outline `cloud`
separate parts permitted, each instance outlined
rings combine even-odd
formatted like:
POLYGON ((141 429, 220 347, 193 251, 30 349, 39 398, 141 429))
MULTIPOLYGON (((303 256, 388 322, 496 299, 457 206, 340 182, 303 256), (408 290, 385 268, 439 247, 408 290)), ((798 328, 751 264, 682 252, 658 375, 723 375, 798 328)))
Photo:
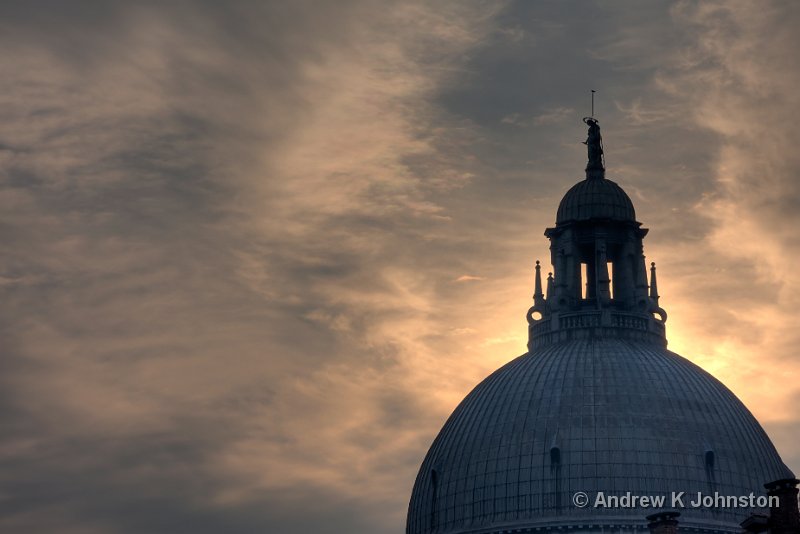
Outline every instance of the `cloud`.
POLYGON ((463 282, 476 281, 485 280, 485 278, 483 277, 471 275, 462 275, 455 279, 456 282, 463 282))
POLYGON ((800 369, 793 347, 800 341, 793 326, 792 314, 800 291, 800 281, 786 260, 798 254, 797 240, 784 229, 796 226, 798 189, 796 178, 800 165, 790 142, 793 122, 785 113, 798 105, 795 88, 800 75, 785 51, 799 44, 787 21, 799 19, 800 13, 795 7, 771 5, 762 10, 742 4, 718 4, 699 6, 680 4, 673 9, 676 20, 697 30, 693 47, 684 49, 674 62, 674 68, 664 73, 666 91, 685 100, 695 122, 719 135, 719 147, 713 154, 714 189, 697 204, 695 209, 709 219, 709 231, 702 242, 705 247, 704 262, 717 280, 703 281, 715 295, 701 305, 697 303, 684 315, 695 318, 713 316, 713 327, 699 336, 710 344, 706 350, 717 354, 713 359, 726 362, 721 370, 735 390, 753 403, 757 416, 780 420, 794 416, 789 400, 797 391, 785 380, 800 369))
POLYGON ((539 125, 545 125, 558 123, 562 121, 566 118, 575 114, 575 110, 564 107, 559 107, 548 111, 547 111, 534 117, 533 120, 534 124, 539 125))
MULTIPOLYGON (((610 175, 630 192, 640 190, 636 212, 652 229, 645 250, 657 262, 673 346, 721 375, 772 428, 790 428, 797 415, 781 389, 795 368, 790 315, 798 281, 787 260, 796 254, 794 161, 784 111, 793 108, 796 69, 780 51, 791 49, 790 13, 732 8, 653 5, 641 10, 587 5, 582 19, 570 5, 436 3, 373 4, 357 2, 280 6, 207 2, 173 5, 104 3, 2 8, 0 76, 0 210, 3 352, 0 391, 0 461, 5 469, 3 530, 50 532, 252 532, 394 532, 402 528, 410 488, 425 451, 448 414, 479 379, 524 350, 534 262, 550 254, 541 231, 553 221, 560 196, 581 176, 585 155, 578 103, 596 86, 610 175)), ((783 437, 778 445, 798 456, 783 437)))
POLYGON ((390 531, 403 519, 397 487, 413 479, 417 452, 427 438, 418 425, 430 417, 415 398, 410 355, 432 353, 420 337, 434 332, 432 282, 415 272, 415 254, 439 238, 429 224, 448 224, 446 210, 430 195, 463 187, 471 175, 437 147, 465 138, 428 100, 451 76, 445 68, 480 37, 491 13, 453 5, 432 9, 412 4, 390 7, 341 4, 334 11, 204 6, 201 10, 114 6, 89 21, 56 9, 45 15, 24 10, 6 14, 4 71, 18 74, 4 78, 2 140, 4 254, 4 330, 12 333, 4 355, 3 460, 13 486, 2 528, 40 531, 171 532, 180 527, 199 532, 270 530, 390 531), (311 499, 339 504, 317 508, 319 516, 287 525, 311 499), (357 521, 342 509, 364 506, 357 521), (381 440, 390 426, 396 436, 381 440))
POLYGON ((521 120, 520 114, 516 113, 511 114, 506 116, 501 119, 501 123, 506 124, 511 124, 523 126, 527 126, 527 122, 521 120))

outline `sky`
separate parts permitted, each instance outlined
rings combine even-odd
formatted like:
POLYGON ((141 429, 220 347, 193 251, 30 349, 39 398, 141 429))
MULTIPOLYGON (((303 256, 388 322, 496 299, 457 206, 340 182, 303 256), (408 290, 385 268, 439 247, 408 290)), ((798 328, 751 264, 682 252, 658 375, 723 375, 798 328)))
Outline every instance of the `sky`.
POLYGON ((550 265, 545 227, 553 225, 559 199, 583 174, 590 89, 596 89, 595 114, 603 129, 607 176, 627 190, 646 228, 645 255, 658 265, 660 304, 667 310, 669 347, 708 370, 735 392, 762 423, 789 467, 800 473, 800 332, 796 320, 800 302, 800 155, 792 131, 800 121, 799 4, 795 2, 480 1, 192 2, 38 1, 0 4, 0 492, 0 531, 54 533, 401 533, 414 477, 432 440, 456 404, 491 371, 525 351, 535 259, 550 265))

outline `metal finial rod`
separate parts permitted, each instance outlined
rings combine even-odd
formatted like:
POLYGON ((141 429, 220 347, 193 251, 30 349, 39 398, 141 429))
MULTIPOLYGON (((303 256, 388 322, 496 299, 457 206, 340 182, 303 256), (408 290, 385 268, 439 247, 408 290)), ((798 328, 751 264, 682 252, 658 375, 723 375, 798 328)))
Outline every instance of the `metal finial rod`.
POLYGON ((594 95, 596 91, 595 90, 591 90, 591 117, 595 116, 594 115, 594 95))

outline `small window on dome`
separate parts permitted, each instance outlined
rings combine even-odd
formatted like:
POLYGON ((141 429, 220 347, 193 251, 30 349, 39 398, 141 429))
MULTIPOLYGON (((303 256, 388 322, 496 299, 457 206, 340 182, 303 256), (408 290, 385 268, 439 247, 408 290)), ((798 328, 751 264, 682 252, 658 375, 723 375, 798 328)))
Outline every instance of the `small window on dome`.
POLYGON ((715 462, 715 454, 713 450, 706 450, 704 454, 706 468, 710 470, 713 470, 715 462))
POLYGON ((613 262, 607 262, 607 266, 609 279, 609 296, 612 300, 614 297, 614 281, 613 262))
POLYGON ((557 446, 553 446, 550 450, 550 454, 551 464, 556 465, 560 464, 561 460, 560 448, 557 446))

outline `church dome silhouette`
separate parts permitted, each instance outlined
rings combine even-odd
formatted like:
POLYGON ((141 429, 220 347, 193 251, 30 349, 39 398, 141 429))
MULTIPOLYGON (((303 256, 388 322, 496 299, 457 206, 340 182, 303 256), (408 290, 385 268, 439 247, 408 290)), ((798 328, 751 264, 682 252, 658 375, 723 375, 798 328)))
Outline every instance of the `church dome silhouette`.
MULTIPOLYGON (((599 491, 615 495, 669 495, 673 491, 685 491, 687 506, 696 493, 734 495, 762 494, 764 482, 792 477, 757 421, 737 398, 715 378, 687 360, 657 345, 611 339, 607 340, 572 340, 552 345, 534 354, 526 354, 501 367, 476 387, 454 411, 430 449, 420 471, 410 504, 407 532, 495 532, 502 528, 592 525, 640 525, 645 532, 644 513, 639 509, 599 509, 575 506, 571 500, 578 491, 594 498, 599 491)), ((738 525, 750 512, 744 509, 682 509, 682 526, 718 527, 720 532, 740 532, 738 525)))
POLYGON ((594 507, 598 495, 666 496, 664 508, 677 507, 670 497, 683 491, 683 507, 679 507, 681 528, 708 534, 741 533, 740 523, 751 514, 767 512, 762 508, 690 507, 695 495, 763 496, 765 483, 794 478, 754 416, 721 382, 688 360, 666 349, 666 312, 660 307, 655 264, 651 263, 649 280, 641 241, 648 232, 636 221, 632 202, 617 184, 605 179, 598 123, 589 119, 587 179, 569 190, 559 206, 556 226, 544 231, 551 242, 553 272, 543 285, 539 262, 535 263, 533 306, 528 313, 529 351, 498 369, 473 389, 449 417, 427 453, 414 484, 407 516, 406 534, 453 533, 487 534, 529 532, 648 533, 646 516, 657 510, 640 507, 594 507), (574 499, 583 491, 589 502, 579 507, 574 499))

